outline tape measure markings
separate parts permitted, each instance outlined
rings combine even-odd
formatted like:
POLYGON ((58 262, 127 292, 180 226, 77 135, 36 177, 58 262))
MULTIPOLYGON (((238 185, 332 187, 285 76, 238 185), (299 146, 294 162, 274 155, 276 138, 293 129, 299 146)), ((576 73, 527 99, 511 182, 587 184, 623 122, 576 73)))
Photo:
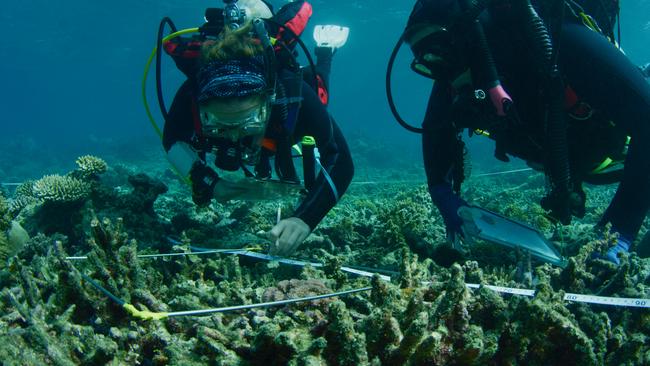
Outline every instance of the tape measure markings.
MULTIPOLYGON (((626 298, 608 297, 570 293, 566 293, 563 299, 566 301, 588 303, 613 306, 628 307, 650 308, 650 299, 638 298, 626 298)), ((187 253, 177 253, 180 255, 216 252, 240 255, 270 261, 276 261, 284 264, 303 267, 307 265, 314 267, 323 267, 324 265, 320 263, 314 263, 273 256, 246 250, 222 250, 220 251, 210 251, 187 253)), ((535 290, 514 288, 492 285, 483 285, 470 283, 466 283, 466 287, 473 289, 477 289, 481 287, 488 288, 498 293, 508 294, 532 297, 535 297, 535 290)), ((381 279, 390 283, 391 277, 380 274, 348 267, 342 266, 342 271, 365 277, 372 277, 376 275, 381 279)), ((74 260, 79 260, 86 259, 86 257, 68 257, 65 259, 74 260)), ((421 285, 426 286, 432 283, 429 281, 422 281, 421 285)))

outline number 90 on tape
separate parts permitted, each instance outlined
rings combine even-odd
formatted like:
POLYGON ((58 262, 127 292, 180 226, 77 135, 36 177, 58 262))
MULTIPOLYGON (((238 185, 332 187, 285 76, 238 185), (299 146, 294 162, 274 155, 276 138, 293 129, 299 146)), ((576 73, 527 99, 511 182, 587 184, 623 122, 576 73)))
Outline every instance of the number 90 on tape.
POLYGON ((632 298, 626 298, 606 297, 590 295, 585 295, 570 293, 565 293, 564 300, 568 301, 598 304, 616 306, 635 307, 646 308, 650 308, 650 299, 632 298))

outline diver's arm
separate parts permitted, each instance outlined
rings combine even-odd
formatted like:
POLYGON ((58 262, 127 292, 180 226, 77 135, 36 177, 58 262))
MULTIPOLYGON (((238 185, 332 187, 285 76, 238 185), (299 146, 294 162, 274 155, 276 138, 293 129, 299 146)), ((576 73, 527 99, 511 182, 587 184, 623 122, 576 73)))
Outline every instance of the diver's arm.
POLYGON ((317 176, 314 186, 296 210, 294 215, 302 220, 313 230, 317 225, 342 196, 351 182, 354 172, 353 162, 346 142, 339 128, 319 100, 317 95, 307 86, 303 84, 303 94, 304 100, 299 115, 295 133, 296 137, 311 136, 315 138, 317 147, 320 154, 320 163, 325 172, 321 171, 317 176))
POLYGON ((188 80, 178 89, 168 113, 168 117, 164 124, 162 141, 165 151, 169 152, 174 144, 181 141, 190 144, 194 133, 192 117, 192 87, 188 80))
POLYGON ((178 90, 171 105, 163 130, 162 142, 168 159, 176 173, 184 180, 189 180, 191 171, 195 164, 200 162, 204 164, 198 153, 191 145, 191 140, 194 133, 192 117, 192 95, 190 82, 186 81, 178 90))
POLYGON ((167 157, 177 174, 184 180, 191 185, 193 202, 200 206, 207 205, 213 197, 219 198, 218 192, 215 188, 220 180, 216 172, 205 163, 203 156, 192 147, 191 141, 194 134, 192 107, 193 103, 192 94, 192 88, 190 82, 186 81, 178 90, 168 114, 163 131, 163 145, 167 153, 167 157))
POLYGON ((462 152, 457 129, 453 126, 450 112, 452 100, 450 87, 440 85, 443 83, 437 83, 433 88, 430 98, 423 126, 422 142, 423 156, 429 191, 433 202, 438 209, 445 223, 448 239, 454 242, 458 235, 462 235, 462 221, 457 212, 460 207, 468 204, 454 191, 460 186, 460 182, 454 182, 454 162, 458 161, 458 154, 462 152))
POLYGON ((330 47, 316 47, 314 53, 316 56, 316 69, 319 77, 322 79, 326 89, 329 89, 329 76, 331 71, 331 67, 334 51, 334 49, 330 47))
POLYGON ((440 85, 443 83, 436 83, 433 88, 430 96, 428 105, 423 124, 422 145, 423 156, 428 185, 430 189, 435 186, 443 183, 447 183, 451 184, 451 172, 458 150, 457 130, 453 125, 451 119, 451 109, 452 99, 450 87, 440 85))

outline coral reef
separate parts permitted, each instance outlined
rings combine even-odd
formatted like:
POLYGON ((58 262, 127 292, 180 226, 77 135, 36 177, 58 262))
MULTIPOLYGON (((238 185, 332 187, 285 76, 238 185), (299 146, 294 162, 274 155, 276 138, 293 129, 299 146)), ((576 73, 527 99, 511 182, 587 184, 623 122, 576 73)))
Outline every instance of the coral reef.
POLYGON ((34 182, 32 189, 34 197, 38 198, 45 203, 60 204, 77 202, 87 198, 90 193, 90 186, 83 181, 69 176, 53 175, 48 175, 34 182))
POLYGON ((11 225, 12 218, 10 206, 4 196, 0 193, 0 232, 5 231, 9 229, 11 225))
POLYGON ((555 228, 546 221, 534 200, 543 190, 539 177, 475 179, 463 195, 467 200, 534 225, 556 241, 569 263, 564 269, 529 261, 527 255, 486 243, 476 243, 464 253, 454 253, 446 246, 444 226, 423 185, 355 185, 315 231, 296 256, 324 266, 295 267, 226 254, 144 258, 138 255, 187 250, 190 245, 232 248, 266 243, 257 233, 269 230, 275 222, 279 203, 284 217, 290 216, 294 201, 254 203, 235 201, 197 209, 190 201, 188 190, 171 175, 142 173, 117 167, 109 170, 101 178, 75 170, 67 175, 27 182, 18 188, 9 202, 0 197, 0 249, 9 238, 13 221, 23 223, 32 237, 21 236, 23 244, 4 257, 6 265, 0 271, 0 358, 7 365, 40 364, 75 365, 118 364, 175 365, 385 365, 582 364, 587 365, 650 364, 648 309, 615 307, 563 301, 564 292, 647 299, 650 295, 650 261, 631 253, 622 257, 620 266, 592 258, 592 253, 607 250, 615 237, 595 234, 592 227, 609 198, 607 188, 592 188, 586 219, 563 228, 555 228), (138 311, 160 313, 242 305, 343 291, 368 286, 370 291, 276 307, 264 307, 198 316, 175 316, 152 320, 141 320, 119 303, 124 300, 138 311), (502 295, 486 287, 469 289, 466 283, 536 289, 536 297, 502 295), (384 270, 393 279, 355 277, 341 270, 345 266, 384 270), (44 195, 44 181, 71 182, 82 190, 57 188, 44 195), (120 299, 112 299, 92 284, 96 283, 120 299), (68 260, 68 255, 85 256, 86 260, 68 260), (175 247, 165 237, 178 237, 175 247))
POLYGON ((85 155, 77 158, 75 162, 79 168, 77 170, 80 176, 86 179, 96 179, 107 170, 108 166, 106 162, 102 159, 98 157, 90 155, 85 155))

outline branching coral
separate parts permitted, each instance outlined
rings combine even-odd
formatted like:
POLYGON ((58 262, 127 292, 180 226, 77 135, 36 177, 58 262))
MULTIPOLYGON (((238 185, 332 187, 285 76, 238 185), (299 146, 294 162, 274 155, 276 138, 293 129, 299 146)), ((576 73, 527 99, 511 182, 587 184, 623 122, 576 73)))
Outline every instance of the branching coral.
POLYGON ((80 176, 86 179, 95 179, 106 171, 108 167, 105 161, 98 157, 90 155, 85 155, 77 158, 75 162, 78 167, 78 172, 80 176))
POLYGON ((12 217, 10 207, 7 202, 3 195, 0 192, 0 233, 9 229, 11 225, 12 217))
POLYGON ((78 179, 69 176, 51 175, 47 175, 33 183, 33 191, 34 196, 46 203, 63 203, 76 202, 87 198, 90 192, 90 186, 86 183, 78 179))
MULTIPOLYGON (((545 265, 537 267, 533 281, 539 294, 534 298, 498 294, 488 288, 468 289, 465 282, 521 287, 513 266, 497 266, 485 259, 442 268, 431 261, 425 248, 437 246, 444 240, 444 229, 424 187, 399 192, 381 187, 342 201, 316 231, 319 238, 304 245, 299 256, 326 266, 302 268, 279 266, 231 255, 203 255, 156 258, 137 258, 138 253, 170 249, 163 239, 168 228, 161 217, 173 218, 179 209, 193 212, 186 192, 171 184, 173 205, 153 205, 167 183, 144 175, 130 179, 133 190, 107 188, 104 181, 92 183, 92 195, 84 202, 105 220, 95 220, 91 210, 81 210, 80 226, 90 239, 70 242, 60 235, 35 235, 0 273, 0 330, 0 358, 24 364, 120 364, 327 365, 406 365, 559 364, 565 361, 587 364, 648 364, 650 324, 646 311, 564 302, 562 291, 648 298, 648 263, 634 255, 625 256, 619 268, 589 258, 596 247, 606 248, 605 242, 586 242, 587 226, 572 226, 563 237, 583 247, 564 270, 545 265), (81 277, 81 273, 141 310, 164 312, 242 305, 369 286, 372 290, 342 297, 275 308, 258 308, 194 317, 176 317, 155 321, 137 320, 81 277), (383 266, 398 273, 390 283, 376 276, 369 280, 341 272, 342 266, 352 265, 383 266), (87 256, 89 260, 72 262, 64 259, 69 251, 87 256)), ((269 229, 273 225, 278 203, 252 204, 236 203, 212 206, 215 213, 204 220, 175 218, 176 226, 221 245, 223 234, 238 238, 237 244, 259 243, 250 232, 269 229)), ((485 185, 481 191, 465 192, 482 202, 501 207, 500 200, 519 218, 531 218, 517 202, 526 199, 525 193, 511 199, 485 185)), ((187 250, 188 241, 173 250, 187 250)))

